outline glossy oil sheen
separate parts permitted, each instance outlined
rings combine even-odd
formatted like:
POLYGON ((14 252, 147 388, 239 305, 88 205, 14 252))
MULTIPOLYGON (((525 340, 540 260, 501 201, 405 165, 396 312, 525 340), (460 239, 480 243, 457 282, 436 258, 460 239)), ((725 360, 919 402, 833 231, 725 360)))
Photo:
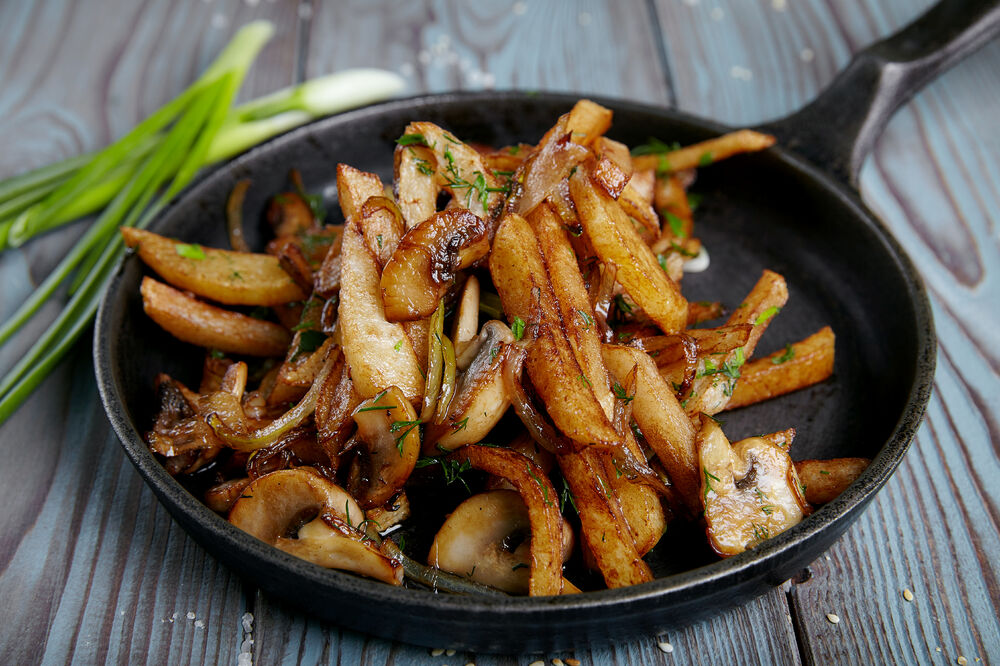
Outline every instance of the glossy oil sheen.
MULTIPOLYGON (((136 257, 128 257, 104 299, 95 331, 95 359, 100 390, 109 416, 130 458, 171 513, 205 548, 266 590, 316 615, 362 631, 419 644, 504 652, 555 649, 591 641, 657 632, 748 599, 781 582, 814 559, 838 537, 895 469, 917 427, 929 394, 935 356, 933 325, 922 285, 901 250, 849 189, 793 156, 775 149, 704 168, 692 190, 704 196, 695 231, 712 253, 709 271, 685 277, 684 292, 690 300, 712 299, 738 305, 765 267, 785 275, 791 297, 758 349, 764 355, 829 323, 837 336, 835 373, 830 381, 782 398, 724 415, 724 429, 731 439, 795 426, 794 458, 868 456, 875 462, 847 492, 797 526, 749 552, 721 562, 710 556, 697 529, 673 528, 648 558, 658 580, 637 587, 542 599, 477 599, 395 588, 298 561, 236 530, 173 480, 147 450, 140 434, 151 427, 156 405, 152 384, 158 371, 195 384, 200 374, 200 352, 167 336, 143 314, 137 285, 145 271, 136 257)), ((285 188, 288 169, 299 168, 310 190, 328 192, 327 210, 336 211, 334 176, 338 161, 391 178, 393 143, 410 120, 426 120, 443 125, 459 137, 498 146, 521 141, 534 143, 575 100, 574 96, 488 93, 432 96, 387 103, 324 120, 263 145, 207 176, 189 189, 151 227, 159 233, 212 246, 225 246, 224 202, 238 178, 254 180, 245 205, 247 221, 259 221, 267 198, 285 188)), ((611 137, 635 146, 653 136, 686 144, 718 134, 726 128, 668 110, 599 99, 616 111, 611 137)), ((265 224, 247 224, 250 244, 262 247, 265 224)))

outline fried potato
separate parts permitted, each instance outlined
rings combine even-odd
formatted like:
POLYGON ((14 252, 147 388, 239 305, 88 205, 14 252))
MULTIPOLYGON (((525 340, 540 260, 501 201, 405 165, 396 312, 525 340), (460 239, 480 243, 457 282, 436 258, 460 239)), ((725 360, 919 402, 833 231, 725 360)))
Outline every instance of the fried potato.
POLYGON ((816 333, 768 356, 744 365, 726 409, 732 409, 756 403, 824 381, 831 376, 834 369, 835 335, 828 325, 816 333))
POLYGON ((151 232, 131 227, 121 227, 121 232, 126 245, 136 249, 141 259, 171 285, 224 304, 235 305, 276 305, 304 299, 307 295, 280 266, 278 259, 270 255, 235 252, 182 243, 151 232))
POLYGON ((795 469, 804 488, 805 499, 810 503, 816 505, 824 504, 831 501, 841 494, 847 487, 855 481, 872 461, 866 458, 839 458, 827 460, 807 460, 795 462, 795 469))
POLYGON ((672 484, 676 488, 692 515, 696 515, 701 511, 700 492, 700 480, 695 443, 696 429, 679 404, 672 390, 660 376, 652 359, 645 353, 635 348, 616 345, 604 345, 602 349, 605 362, 620 385, 631 370, 637 368, 632 414, 644 437, 666 470, 672 484))
POLYGON ((397 145, 394 154, 394 194, 408 229, 415 227, 435 213, 437 209, 437 196, 439 188, 435 174, 436 168, 436 159, 432 150, 422 145, 397 145))
POLYGON ((402 326, 386 319, 381 297, 377 263, 366 247, 362 237, 350 221, 345 227, 342 251, 342 273, 339 306, 339 321, 343 349, 357 391, 363 397, 369 398, 390 386, 397 386, 410 402, 415 402, 423 394, 424 382, 415 353, 402 326))
POLYGON ((637 584, 652 580, 652 572, 640 555, 601 465, 592 452, 584 452, 559 455, 557 460, 564 477, 569 485, 581 521, 582 539, 589 549, 608 587, 613 588, 637 584))
POLYGON ((413 145, 423 145, 429 148, 435 157, 435 172, 438 185, 448 191, 457 205, 473 212, 487 220, 492 220, 500 213, 505 199, 500 181, 486 165, 482 155, 478 151, 457 139, 451 133, 432 123, 426 122, 413 122, 406 127, 404 136, 421 137, 413 145))
POLYGON ((279 356, 285 353, 291 340, 289 332, 280 325, 246 316, 204 303, 152 278, 144 277, 140 289, 145 313, 164 329, 182 341, 223 352, 256 356, 279 356))
POLYGON ((636 230, 619 204, 593 184, 589 177, 589 170, 585 166, 570 178, 570 191, 585 232, 601 261, 617 267, 617 279, 644 312, 668 334, 684 329, 687 318, 687 304, 678 287, 663 271, 656 258, 636 230))
POLYGON ((556 297, 535 235, 526 221, 518 215, 507 215, 497 231, 490 257, 490 269, 507 317, 521 319, 525 334, 536 337, 530 347, 525 364, 533 384, 545 403, 550 417, 564 434, 578 444, 597 442, 616 442, 618 436, 593 391, 593 382, 584 374, 566 334, 556 297))
POLYGON ((701 413, 713 415, 724 409, 730 400, 745 361, 751 356, 761 336, 773 318, 784 305, 788 297, 787 286, 782 276, 766 269, 745 301, 734 311, 727 322, 727 326, 752 325, 745 344, 721 356, 700 359, 697 375, 682 403, 689 415, 701 413))
POLYGON ((635 169, 654 168, 661 172, 675 172, 707 165, 740 153, 753 152, 767 148, 775 144, 775 137, 748 129, 744 129, 682 148, 661 154, 647 155, 634 158, 635 169))
POLYGON ((345 164, 337 164, 337 186, 339 202, 346 221, 360 214, 363 205, 372 197, 379 197, 384 196, 385 192, 381 179, 375 174, 364 172, 345 164))

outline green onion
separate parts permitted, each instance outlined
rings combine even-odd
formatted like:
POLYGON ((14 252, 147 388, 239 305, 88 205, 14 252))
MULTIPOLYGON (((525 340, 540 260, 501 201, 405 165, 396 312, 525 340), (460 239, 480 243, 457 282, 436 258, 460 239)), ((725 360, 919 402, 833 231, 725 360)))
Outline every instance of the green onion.
POLYGON ((37 235, 100 210, 99 216, 51 273, 0 328, 0 345, 11 338, 71 276, 69 299, 54 322, 0 382, 0 424, 7 419, 51 371, 91 323, 107 283, 124 253, 118 226, 145 227, 204 166, 235 155, 264 140, 320 116, 368 103, 398 93, 404 81, 394 74, 377 70, 352 70, 308 81, 232 109, 232 102, 254 58, 273 33, 272 24, 260 20, 243 27, 196 82, 105 149, 34 170, 0 182, 0 250, 21 245, 37 235))

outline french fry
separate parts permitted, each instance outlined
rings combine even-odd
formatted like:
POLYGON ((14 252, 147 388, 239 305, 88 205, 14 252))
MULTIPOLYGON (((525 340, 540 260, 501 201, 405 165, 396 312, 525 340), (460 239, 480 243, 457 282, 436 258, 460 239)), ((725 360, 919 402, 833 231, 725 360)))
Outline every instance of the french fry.
POLYGON ((271 322, 260 320, 204 303, 152 278, 144 277, 140 289, 143 299, 143 307, 146 314, 164 329, 182 341, 223 352, 256 356, 279 356, 285 353, 292 338, 286 328, 271 322))
POLYGON ((693 231, 693 217, 686 191, 680 178, 674 174, 665 177, 656 179, 654 189, 654 200, 656 208, 664 218, 666 224, 663 229, 664 234, 673 240, 681 240, 691 238, 693 231))
POLYGON ((847 487, 855 481, 872 461, 866 458, 839 458, 827 460, 807 460, 795 462, 795 469, 804 488, 805 499, 811 504, 820 505, 831 501, 841 494, 847 487))
POLYGON ((360 233, 350 221, 345 225, 342 252, 342 273, 339 306, 339 318, 343 349, 357 391, 363 398, 370 398, 390 386, 397 386, 410 402, 415 402, 423 395, 424 383, 414 350, 402 326, 386 319, 380 291, 378 267, 374 258, 368 250, 360 233))
POLYGON ((676 284, 663 272, 656 258, 642 239, 618 203, 589 180, 588 168, 582 168, 570 178, 570 191, 585 231, 600 259, 606 264, 614 264, 617 268, 617 279, 639 306, 667 333, 677 332, 685 326, 687 318, 687 305, 676 284))
POLYGON ((700 359, 696 378, 681 404, 691 416, 700 413, 713 415, 723 410, 730 400, 745 360, 751 356, 761 336, 773 318, 784 305, 788 297, 787 286, 782 276, 769 270, 764 270, 760 278, 746 299, 730 316, 727 325, 735 326, 748 324, 752 326, 745 344, 719 357, 700 359))
POLYGON ((734 132, 662 154, 646 155, 633 158, 635 169, 656 169, 661 172, 675 172, 707 165, 740 153, 753 152, 766 149, 776 142, 773 136, 746 129, 734 132))
POLYGON ((120 231, 127 246, 137 249, 140 258, 167 282, 175 287, 224 304, 235 305, 276 305, 304 299, 307 295, 280 266, 278 259, 270 255, 235 252, 182 243, 145 230, 124 226, 120 231))
POLYGON ((743 366, 732 395, 725 409, 732 409, 756 403, 824 381, 832 375, 835 355, 835 337, 831 328, 826 326, 816 333, 766 357, 752 361, 743 366))
POLYGON ((577 102, 569 113, 566 122, 566 130, 571 134, 573 142, 587 147, 610 128, 613 115, 612 111, 590 100, 582 99, 577 102))
POLYGON ((525 335, 537 336, 529 351, 526 365, 533 384, 548 408, 549 415, 566 436, 577 443, 614 442, 617 436, 576 358, 562 326, 562 319, 549 277, 535 235, 526 221, 518 215, 507 215, 497 231, 490 257, 490 269, 508 317, 522 319, 525 335))

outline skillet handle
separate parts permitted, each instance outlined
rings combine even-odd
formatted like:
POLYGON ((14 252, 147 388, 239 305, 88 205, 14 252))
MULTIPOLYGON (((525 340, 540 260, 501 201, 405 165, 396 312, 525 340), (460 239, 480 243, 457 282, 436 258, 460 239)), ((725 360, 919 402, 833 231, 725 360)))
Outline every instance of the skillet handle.
POLYGON ((814 101, 791 115, 763 126, 762 130, 776 135, 781 145, 791 149, 855 188, 862 163, 894 112, 930 81, 1000 33, 1000 3, 996 0, 943 0, 902 30, 856 54, 850 63, 814 101))

